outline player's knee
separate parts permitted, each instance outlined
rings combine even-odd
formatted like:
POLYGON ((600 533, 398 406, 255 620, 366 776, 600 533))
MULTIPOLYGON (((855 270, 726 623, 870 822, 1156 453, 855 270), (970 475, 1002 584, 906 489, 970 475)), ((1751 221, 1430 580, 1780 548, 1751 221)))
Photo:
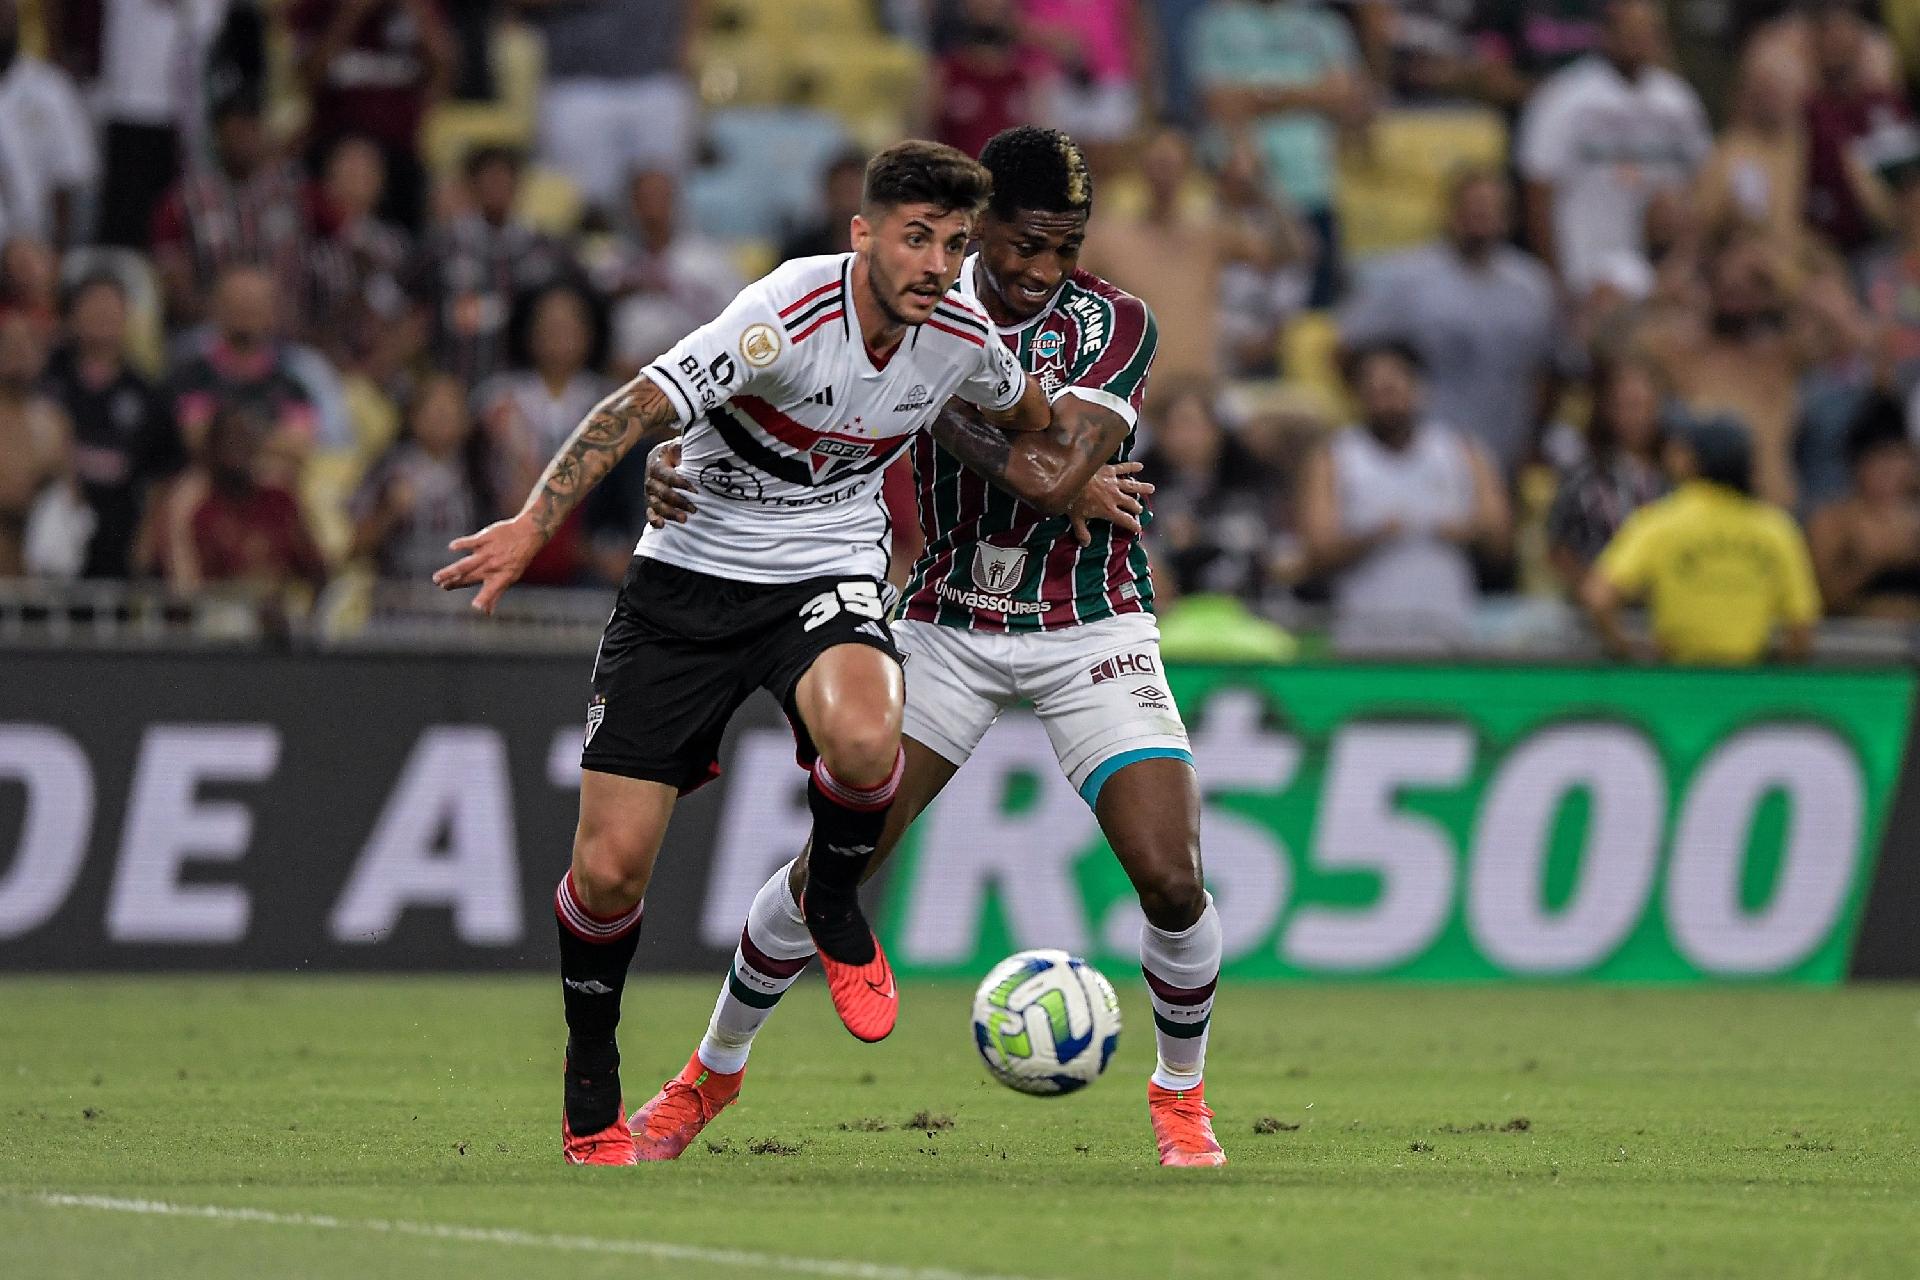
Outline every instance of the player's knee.
POLYGON ((648 882, 649 861, 646 850, 630 836, 612 832, 581 833, 576 840, 573 862, 574 885, 590 911, 603 912, 629 909, 644 897, 648 882))
POLYGON ((827 725, 823 734, 816 735, 816 743, 829 771, 848 786, 867 788, 880 785, 891 775, 898 757, 900 742, 898 724, 848 718, 827 725))
POLYGON ((1183 931, 1198 921, 1205 908, 1206 899, 1202 878, 1198 868, 1185 860, 1168 862, 1157 866, 1137 881, 1142 912, 1156 928, 1169 932, 1183 931))

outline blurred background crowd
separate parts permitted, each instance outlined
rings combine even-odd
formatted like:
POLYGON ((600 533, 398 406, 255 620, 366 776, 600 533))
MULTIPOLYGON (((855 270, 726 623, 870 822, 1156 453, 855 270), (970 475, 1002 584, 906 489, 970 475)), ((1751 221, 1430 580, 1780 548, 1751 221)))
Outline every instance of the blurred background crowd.
MULTIPOLYGON (((903 135, 934 136, 974 153, 999 128, 1031 120, 1068 130, 1094 160, 1098 197, 1082 265, 1148 300, 1162 335, 1140 441, 1157 512, 1150 539, 1172 629, 1189 603, 1215 639, 1230 619, 1257 649, 1577 651, 1586 644, 1727 662, 1807 649, 1818 618, 1873 618, 1902 645, 1920 605, 1920 142, 1909 103, 1920 74, 1920 0, 505 0, 0 0, 0 626, 377 637, 440 617, 428 579, 451 537, 516 509, 550 454, 594 402, 783 257, 844 250, 867 153, 903 135), (1652 607, 1652 649, 1616 616, 1632 600, 1652 607)), ((521 623, 596 626, 645 516, 635 458, 559 533, 516 596, 521 623)))

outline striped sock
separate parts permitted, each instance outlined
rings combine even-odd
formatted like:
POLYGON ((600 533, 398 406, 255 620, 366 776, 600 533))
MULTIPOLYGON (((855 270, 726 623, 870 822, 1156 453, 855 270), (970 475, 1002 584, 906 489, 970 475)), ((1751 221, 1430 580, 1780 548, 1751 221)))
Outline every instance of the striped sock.
POLYGON ((1222 928, 1210 893, 1199 921, 1177 934, 1144 923, 1141 936, 1142 971, 1150 991, 1156 1033, 1157 1065, 1151 1080, 1162 1088, 1179 1091, 1196 1088, 1201 1083, 1209 1024, 1222 954, 1222 928))
POLYGON ((568 1122, 575 1134, 597 1133, 619 1119, 617 1028, 626 973, 637 948, 644 903, 613 916, 595 916, 579 901, 570 872, 563 877, 554 894, 567 1033, 569 1080, 566 1103, 568 1122), (606 1087, 595 1089, 586 1087, 591 1080, 606 1087))
POLYGON ((823 757, 815 762, 807 795, 813 823, 804 906, 806 923, 817 947, 831 960, 859 966, 873 959, 874 940, 858 904, 858 887, 878 845, 904 770, 904 752, 898 750, 891 771, 881 782, 865 787, 851 786, 830 772, 823 757))
POLYGON ((710 1023, 698 1051, 702 1064, 716 1073, 731 1074, 744 1069, 753 1039, 785 993, 799 977, 815 949, 788 881, 791 864, 783 864, 755 895, 727 980, 723 984, 710 1023))

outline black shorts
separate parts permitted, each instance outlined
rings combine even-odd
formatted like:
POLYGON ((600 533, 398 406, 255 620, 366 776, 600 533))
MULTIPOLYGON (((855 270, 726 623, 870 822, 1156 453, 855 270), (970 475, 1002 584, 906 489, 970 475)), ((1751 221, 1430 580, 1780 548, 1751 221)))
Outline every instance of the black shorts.
POLYGON ((841 644, 864 644, 900 661, 885 615, 883 586, 874 579, 855 575, 822 577, 791 584, 746 583, 704 575, 647 557, 634 557, 596 656, 582 757, 583 769, 664 783, 686 793, 718 776, 721 737, 734 712, 759 687, 771 692, 792 721, 800 760, 810 765, 815 751, 793 703, 795 685, 823 651, 841 644))

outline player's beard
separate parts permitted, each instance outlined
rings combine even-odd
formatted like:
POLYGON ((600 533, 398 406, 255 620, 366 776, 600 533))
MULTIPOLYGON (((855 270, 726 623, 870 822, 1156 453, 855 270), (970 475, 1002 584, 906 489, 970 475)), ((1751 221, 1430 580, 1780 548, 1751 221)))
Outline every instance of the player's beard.
MULTIPOLYGON (((914 328, 925 321, 905 315, 899 306, 899 299, 905 295, 905 288, 897 285, 883 270, 876 259, 870 258, 868 264, 868 285, 872 298, 890 324, 914 328)), ((929 278, 928 282, 938 287, 938 279, 929 278)))

